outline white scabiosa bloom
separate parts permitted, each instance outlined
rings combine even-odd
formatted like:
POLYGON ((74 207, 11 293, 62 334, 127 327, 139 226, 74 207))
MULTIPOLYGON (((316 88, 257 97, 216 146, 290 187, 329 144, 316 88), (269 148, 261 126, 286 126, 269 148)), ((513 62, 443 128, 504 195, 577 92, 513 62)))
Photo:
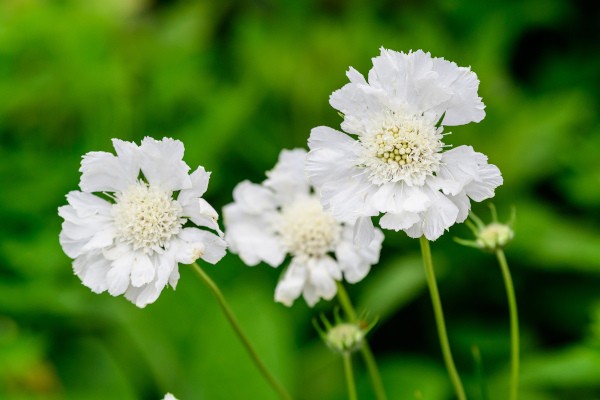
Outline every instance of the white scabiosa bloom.
POLYGON ((267 173, 268 179, 261 184, 255 184, 245 181, 237 185, 233 192, 234 202, 224 207, 223 211, 226 230, 226 239, 232 252, 238 254, 247 265, 253 266, 262 261, 274 267, 281 265, 288 253, 292 256, 291 263, 275 289, 275 300, 289 306, 302 294, 308 305, 312 307, 322 298, 331 300, 337 292, 336 280, 345 280, 353 284, 363 279, 372 265, 378 262, 383 236, 382 231, 376 230, 370 243, 362 248, 354 245, 352 240, 354 225, 350 223, 341 224, 330 212, 324 212, 319 200, 318 189, 311 188, 304 170, 306 151, 302 149, 282 150, 276 167, 267 173))
POLYGON ((313 128, 310 137, 306 171, 314 185, 321 187, 322 204, 339 220, 356 224, 355 239, 357 243, 369 242, 375 234, 371 217, 384 213, 379 223, 384 229, 403 230, 412 238, 423 236, 430 240, 435 240, 454 223, 465 221, 470 209, 470 200, 481 201, 494 196, 494 189, 503 182, 498 167, 487 163, 487 157, 468 146, 461 146, 444 152, 443 127, 438 125, 454 126, 480 121, 485 117, 484 105, 477 93, 479 81, 472 71, 440 58, 434 58, 420 50, 406 54, 381 48, 381 56, 373 58, 373 66, 368 75, 368 81, 352 67, 347 73, 350 83, 331 95, 330 104, 345 116, 341 127, 347 134, 325 127, 313 128))
POLYGON ((164 398, 163 400, 178 400, 178 399, 174 397, 175 396, 169 393, 167 393, 164 398))
POLYGON ((80 191, 72 191, 67 196, 68 205, 59 208, 59 214, 64 220, 59 238, 65 253, 73 259, 74 272, 85 285, 97 293, 107 291, 114 296, 123 295, 140 308, 155 301, 168 283, 175 288, 179 278, 178 263, 190 264, 199 258, 214 264, 226 254, 226 242, 218 236, 207 230, 183 226, 188 222, 220 232, 217 222, 218 213, 201 197, 207 189, 210 173, 199 167, 190 175, 190 167, 183 161, 184 147, 180 141, 167 138, 159 141, 146 137, 139 147, 134 143, 112 139, 117 156, 106 152, 90 152, 82 157, 80 191), (103 193, 105 198, 98 196, 95 192, 103 193))

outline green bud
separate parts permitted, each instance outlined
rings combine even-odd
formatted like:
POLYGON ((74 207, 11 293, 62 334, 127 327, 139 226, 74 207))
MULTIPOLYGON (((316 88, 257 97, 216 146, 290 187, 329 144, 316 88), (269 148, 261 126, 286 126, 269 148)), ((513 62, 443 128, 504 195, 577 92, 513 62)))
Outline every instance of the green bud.
POLYGON ((334 309, 334 325, 331 324, 323 314, 320 314, 320 318, 323 325, 324 329, 319 325, 316 319, 313 319, 313 323, 320 336, 327 346, 335 352, 342 353, 354 352, 360 348, 368 332, 374 327, 377 322, 377 318, 368 326, 365 320, 367 315, 362 316, 356 323, 347 322, 343 321, 339 314, 339 308, 334 309))
POLYGON ((475 214, 471 212, 469 220, 465 221, 466 225, 471 229, 475 236, 475 240, 466 240, 458 238, 453 238, 456 242, 463 245, 481 249, 485 251, 494 253, 498 250, 504 249, 512 240, 514 236, 514 231, 513 229, 516 216, 516 212, 513 206, 510 219, 506 224, 498 223, 496 209, 494 205, 490 204, 491 213, 493 222, 486 225, 475 214))

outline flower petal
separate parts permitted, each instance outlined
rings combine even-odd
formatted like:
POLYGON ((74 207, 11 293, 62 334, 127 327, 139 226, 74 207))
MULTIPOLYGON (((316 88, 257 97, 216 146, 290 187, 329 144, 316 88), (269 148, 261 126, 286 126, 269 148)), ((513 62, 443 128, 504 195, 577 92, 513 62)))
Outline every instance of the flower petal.
POLYGON ((293 260, 292 260, 283 278, 278 283, 275 290, 275 301, 279 302, 287 306, 291 306, 296 298, 298 298, 303 289, 303 288, 308 276, 308 271, 306 266, 293 260))
POLYGON ((207 189, 211 172, 206 172, 203 166, 199 166, 189 177, 191 181, 192 185, 190 188, 181 190, 177 199, 178 203, 183 207, 185 212, 186 207, 193 207, 197 206, 197 199, 202 197, 207 189))
POLYGON ((168 138, 164 138, 160 141, 147 137, 143 139, 140 148, 140 161, 142 172, 150 185, 160 187, 165 190, 178 191, 176 190, 188 189, 192 187, 192 182, 188 174, 190 167, 183 161, 184 147, 181 141, 168 138))
POLYGON ((310 187, 306 173, 304 171, 304 160, 306 156, 306 150, 300 148, 291 150, 282 150, 279 156, 278 162, 272 170, 265 172, 268 178, 263 183, 264 186, 273 189, 276 200, 280 205, 291 201, 298 195, 308 195, 310 192, 310 187))
POLYGON ((361 217, 356 220, 354 227, 354 244, 360 247, 364 247, 368 246, 370 242, 374 239, 375 235, 375 229, 371 217, 361 217))
POLYGON ((140 251, 135 251, 122 257, 123 261, 131 263, 131 284, 136 287, 140 287, 152 281, 156 274, 156 269, 153 260, 147 255, 140 251))
POLYGON ((106 191, 110 192, 123 191, 131 184, 137 180, 139 174, 138 151, 138 147, 133 143, 121 141, 117 139, 113 139, 113 144, 117 152, 118 156, 105 152, 90 152, 83 156, 80 169, 79 170, 82 174, 79 186, 85 192, 97 192, 106 191))
POLYGON ((82 283, 96 293, 101 293, 107 290, 108 286, 107 281, 107 274, 110 268, 110 261, 105 258, 104 257, 101 252, 87 252, 76 258, 73 263, 73 268, 76 275, 81 279, 82 283))
POLYGON ((245 212, 251 214, 260 215, 263 211, 276 209, 277 204, 273 192, 269 189, 257 184, 254 184, 246 180, 237 185, 234 189, 233 194, 234 202, 245 212))
POLYGON ((354 151, 356 145, 356 141, 344 133, 335 130, 327 127, 322 126, 312 129, 308 143, 311 150, 306 157, 306 165, 305 169, 313 185, 319 187, 329 182, 351 177, 361 172, 356 166, 358 163, 358 158, 354 151))
MULTIPOLYGON (((195 228, 184 228, 177 237, 182 241, 185 242, 189 245, 198 247, 198 243, 202 243, 205 247, 204 252, 200 256, 203 260, 212 264, 216 264, 221 259, 225 256, 227 245, 225 241, 213 233, 195 228)), ((177 261, 182 262, 178 259, 177 261)))
POLYGON ((388 212, 380 219, 379 223, 382 228, 387 229, 398 231, 407 229, 414 225, 417 222, 421 220, 418 213, 410 212, 406 211, 402 211, 399 213, 394 213, 388 212))

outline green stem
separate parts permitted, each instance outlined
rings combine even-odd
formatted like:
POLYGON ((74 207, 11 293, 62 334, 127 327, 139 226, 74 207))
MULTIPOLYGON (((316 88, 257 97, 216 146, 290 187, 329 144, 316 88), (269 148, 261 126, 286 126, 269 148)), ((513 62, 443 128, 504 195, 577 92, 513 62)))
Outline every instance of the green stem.
POLYGON ((511 379, 510 400, 517 400, 518 391, 519 369, 519 336, 518 317, 516 299, 512 279, 504 253, 501 249, 496 251, 497 258, 501 268, 507 294, 509 304, 510 318, 511 344, 511 366, 512 370, 511 379))
POLYGON ((350 400, 357 400, 356 386, 355 385, 352 367, 351 356, 351 352, 343 352, 343 358, 344 370, 346 378, 348 393, 350 400))
MULTIPOLYGON (((361 346, 361 352, 369 373, 372 386, 376 396, 377 400, 387 400, 387 397, 375 358, 365 338, 361 346)), ((347 315, 351 323, 357 323, 357 316, 348 294, 343 285, 339 282, 337 282, 337 290, 338 288, 337 296, 344 311, 347 315)))
POLYGON ((242 330, 238 321, 225 299, 219 288, 197 263, 193 263, 192 266, 194 271, 216 297, 222 309, 235 332, 257 367, 276 392, 277 392, 282 399, 288 400, 292 400, 292 398, 270 372, 264 363, 261 359, 248 338, 242 330))
POLYGON ((445 364, 450 378, 457 396, 459 400, 466 400, 464 389, 454 363, 450 349, 444 320, 442 307, 433 268, 431 253, 429 243, 425 236, 420 236, 420 242, 429 289, 433 306, 438 333, 439 338, 445 364))

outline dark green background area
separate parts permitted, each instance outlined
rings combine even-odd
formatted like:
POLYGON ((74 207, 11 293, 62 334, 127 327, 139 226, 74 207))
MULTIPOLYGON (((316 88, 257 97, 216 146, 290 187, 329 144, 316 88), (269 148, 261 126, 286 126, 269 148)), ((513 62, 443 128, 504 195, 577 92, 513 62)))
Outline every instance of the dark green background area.
MULTIPOLYGON (((232 200, 232 188, 245 178, 258 183, 274 165, 281 148, 305 147, 311 128, 324 124, 338 129, 341 119, 328 103, 328 96, 347 82, 345 73, 350 65, 366 75, 381 46, 399 51, 422 49, 476 71, 487 114, 481 123, 455 127, 446 139, 454 145, 470 144, 501 169, 505 180, 494 199, 501 217, 507 220, 511 204, 518 208, 516 239, 506 252, 516 286, 522 330, 521 400, 600 399, 600 63, 598 6, 566 0, 532 0, 499 2, 419 1, 205 1, 96 0, 82 1, 3 0, 0 7, 0 399, 161 399, 168 390, 181 399, 276 399, 233 334, 213 297, 185 265, 176 291, 166 289, 156 303, 140 310, 121 297, 94 294, 79 282, 57 240, 62 225, 56 209, 66 203, 65 194, 78 189, 80 156, 90 151, 112 151, 111 137, 138 142, 145 136, 178 138, 186 145, 185 162, 213 171, 206 198, 217 210, 232 200)), ((417 242, 404 234, 387 231, 380 262, 363 281, 348 288, 358 308, 382 317, 370 338, 391 399, 445 400, 454 398, 443 366, 417 242)), ((312 310, 300 299, 290 309, 272 300, 279 271, 262 264, 251 269, 230 253, 219 264, 204 267, 222 289, 267 364, 297 399, 346 399, 341 360, 321 343, 309 321, 320 311, 330 313, 335 302, 322 302, 312 310)), ((507 304, 500 271, 493 256, 454 244, 452 237, 471 238, 467 227, 459 224, 431 245, 453 352, 470 399, 483 400, 471 352, 472 345, 480 347, 489 400, 507 399, 509 347, 507 304)), ((357 356, 355 364, 360 399, 372 398, 364 367, 357 356)), ((488 206, 474 203, 475 213, 489 221, 488 206)))

